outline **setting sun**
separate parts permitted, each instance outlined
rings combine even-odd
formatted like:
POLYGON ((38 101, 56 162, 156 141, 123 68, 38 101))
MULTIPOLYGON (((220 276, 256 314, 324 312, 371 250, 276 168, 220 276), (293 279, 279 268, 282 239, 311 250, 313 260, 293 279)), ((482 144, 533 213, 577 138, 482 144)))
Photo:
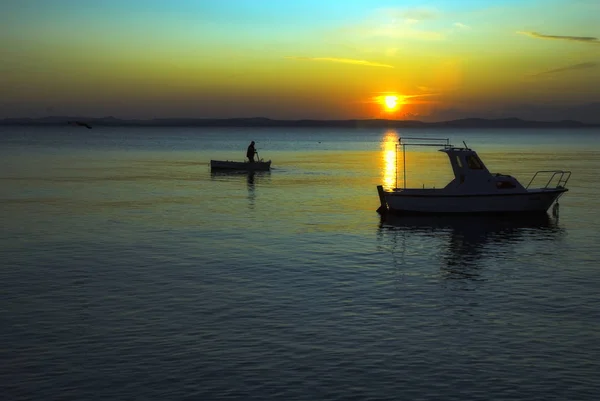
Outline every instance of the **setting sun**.
POLYGON ((398 105, 398 97, 393 95, 388 95, 390 96, 385 96, 384 101, 386 109, 391 111, 396 109, 398 105))
POLYGON ((393 92, 384 93, 380 95, 373 98, 374 102, 380 105, 383 111, 387 113, 393 113, 398 111, 404 106, 405 102, 406 96, 397 94, 393 92))

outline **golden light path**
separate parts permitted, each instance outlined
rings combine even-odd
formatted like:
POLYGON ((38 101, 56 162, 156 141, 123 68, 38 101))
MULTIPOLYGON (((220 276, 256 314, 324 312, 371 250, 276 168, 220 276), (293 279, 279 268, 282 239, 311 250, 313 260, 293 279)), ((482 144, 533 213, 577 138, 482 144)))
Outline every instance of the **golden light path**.
POLYGON ((383 167, 382 172, 382 186, 387 189, 395 188, 397 185, 397 177, 396 179, 397 168, 396 164, 397 160, 396 146, 398 143, 399 137, 395 130, 389 130, 384 134, 381 145, 382 151, 382 162, 383 167))

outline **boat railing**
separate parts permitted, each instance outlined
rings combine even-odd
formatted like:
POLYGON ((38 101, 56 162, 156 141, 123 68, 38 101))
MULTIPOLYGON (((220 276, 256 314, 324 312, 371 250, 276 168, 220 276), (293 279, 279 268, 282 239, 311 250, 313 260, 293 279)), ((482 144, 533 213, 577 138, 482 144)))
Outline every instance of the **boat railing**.
POLYGON ((541 170, 536 172, 527 185, 526 190, 532 184, 538 175, 545 175, 550 176, 544 187, 541 187, 541 189, 548 189, 552 188, 556 189, 561 188, 565 188, 567 183, 569 180, 571 175, 571 171, 557 170, 541 170), (553 187, 550 185, 556 180, 556 185, 553 187))

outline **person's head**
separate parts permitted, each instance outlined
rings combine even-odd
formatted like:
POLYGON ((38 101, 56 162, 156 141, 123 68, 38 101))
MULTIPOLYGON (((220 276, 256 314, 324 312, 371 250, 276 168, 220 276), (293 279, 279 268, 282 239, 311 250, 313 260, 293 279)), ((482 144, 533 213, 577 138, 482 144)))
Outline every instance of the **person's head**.
POLYGON ((254 145, 256 143, 253 141, 252 140, 251 145, 254 145))

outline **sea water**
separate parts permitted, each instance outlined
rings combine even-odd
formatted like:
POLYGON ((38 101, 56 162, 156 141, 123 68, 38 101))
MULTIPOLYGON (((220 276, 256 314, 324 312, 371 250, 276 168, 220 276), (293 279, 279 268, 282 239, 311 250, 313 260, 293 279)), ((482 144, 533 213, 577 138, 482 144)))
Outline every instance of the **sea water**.
POLYGON ((1 345, 0 383, 4 399, 75 400, 93 399, 196 400, 407 400, 430 399, 459 400, 596 400, 600 394, 600 249, 599 130, 434 130, 235 128, 132 128, 98 127, 62 127, 0 127, 0 335, 1 345), (395 147, 400 135, 450 139, 451 144, 473 147, 491 171, 513 175, 525 185, 537 170, 570 169, 569 191, 560 200, 559 214, 534 219, 472 218, 379 218, 377 186, 442 187, 452 178, 447 157, 433 148, 407 150, 406 159, 395 147), (209 160, 243 160, 249 141, 255 140, 260 158, 273 160, 270 173, 210 173, 209 160))

